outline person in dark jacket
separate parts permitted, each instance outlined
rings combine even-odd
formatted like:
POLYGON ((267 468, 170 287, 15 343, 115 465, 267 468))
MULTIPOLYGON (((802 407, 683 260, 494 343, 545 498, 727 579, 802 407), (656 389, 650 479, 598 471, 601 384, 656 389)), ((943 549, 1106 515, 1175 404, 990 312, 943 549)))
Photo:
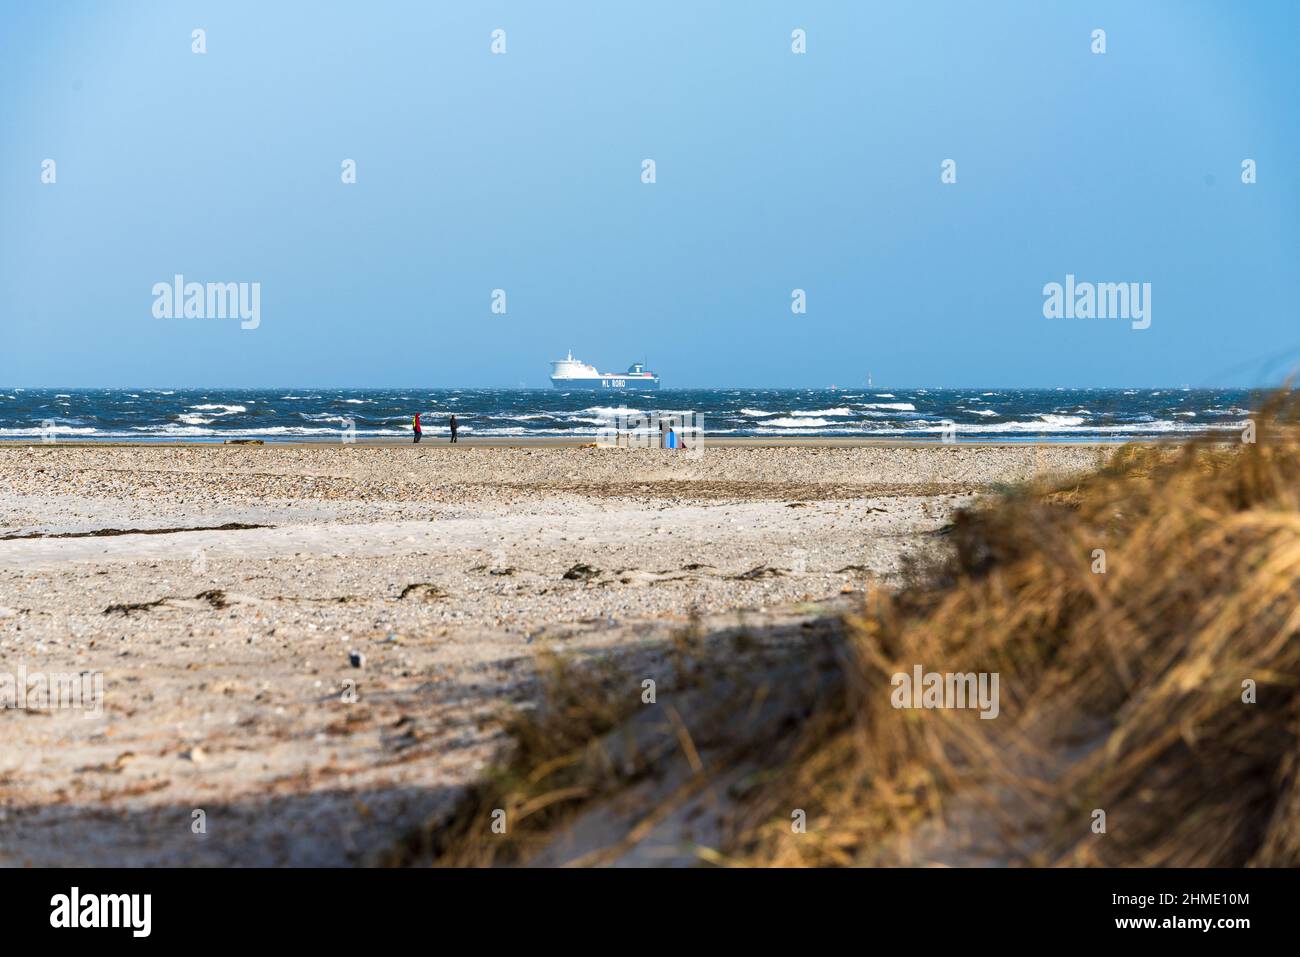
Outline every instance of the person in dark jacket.
POLYGON ((450 418, 450 442, 455 444, 458 440, 457 437, 458 425, 456 417, 453 413, 450 418))

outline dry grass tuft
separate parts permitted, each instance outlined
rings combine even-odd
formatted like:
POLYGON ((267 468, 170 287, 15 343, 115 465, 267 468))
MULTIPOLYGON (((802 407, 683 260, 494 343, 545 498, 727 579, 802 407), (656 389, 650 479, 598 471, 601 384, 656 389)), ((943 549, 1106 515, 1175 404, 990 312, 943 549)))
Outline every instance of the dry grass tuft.
POLYGON ((897 593, 876 589, 848 619, 764 633, 683 636, 652 706, 641 703, 640 675, 622 674, 615 664, 574 671, 555 661, 543 705, 513 722, 514 759, 430 850, 441 863, 711 863, 721 865, 914 865, 1295 866, 1300 863, 1300 450, 1291 396, 1284 393, 1260 414, 1256 443, 1123 448, 1099 472, 1079 482, 1019 489, 961 515, 952 531, 953 553, 920 584, 897 593), (895 709, 892 679, 917 665, 931 672, 998 672, 1001 710, 993 721, 970 709, 895 709), (488 811, 506 808, 511 830, 492 835, 488 811), (1105 814, 1105 834, 1094 831, 1098 810, 1105 814))

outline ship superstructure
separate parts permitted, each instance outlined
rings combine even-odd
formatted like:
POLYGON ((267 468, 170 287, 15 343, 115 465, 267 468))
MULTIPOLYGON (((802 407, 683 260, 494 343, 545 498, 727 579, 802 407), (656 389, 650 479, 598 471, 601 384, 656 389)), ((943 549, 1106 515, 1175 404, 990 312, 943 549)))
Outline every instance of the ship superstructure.
POLYGON ((659 388, 659 377, 654 372, 647 370, 643 362, 634 362, 625 373, 602 373, 594 366, 575 358, 570 350, 566 358, 553 361, 551 380, 554 387, 560 389, 583 389, 587 390, 628 389, 634 390, 659 388))

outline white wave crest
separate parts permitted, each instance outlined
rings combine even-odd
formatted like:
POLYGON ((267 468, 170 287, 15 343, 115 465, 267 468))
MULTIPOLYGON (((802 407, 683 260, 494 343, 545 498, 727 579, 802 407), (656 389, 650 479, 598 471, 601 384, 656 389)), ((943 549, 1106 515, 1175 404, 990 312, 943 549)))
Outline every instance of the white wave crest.
POLYGON ((773 419, 765 420, 764 425, 769 426, 787 428, 813 428, 826 426, 834 424, 832 420, 821 418, 797 417, 781 417, 773 419))

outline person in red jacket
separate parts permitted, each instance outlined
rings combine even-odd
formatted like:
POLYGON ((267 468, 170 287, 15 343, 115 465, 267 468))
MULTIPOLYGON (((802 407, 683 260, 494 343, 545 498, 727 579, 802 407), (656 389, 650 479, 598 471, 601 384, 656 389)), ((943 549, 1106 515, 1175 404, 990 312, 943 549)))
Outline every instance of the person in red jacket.
POLYGON ((416 445, 420 442, 422 435, 422 429, 420 419, 420 413, 417 412, 414 416, 413 421, 413 440, 416 445))

